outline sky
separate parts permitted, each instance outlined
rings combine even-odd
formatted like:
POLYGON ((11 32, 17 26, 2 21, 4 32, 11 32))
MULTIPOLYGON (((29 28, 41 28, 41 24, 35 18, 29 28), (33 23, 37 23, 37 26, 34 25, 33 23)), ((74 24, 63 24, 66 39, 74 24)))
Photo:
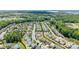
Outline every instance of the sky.
POLYGON ((61 9, 68 10, 75 10, 73 9, 78 10, 79 10, 79 0, 0 0, 0 10, 63 10, 61 9))

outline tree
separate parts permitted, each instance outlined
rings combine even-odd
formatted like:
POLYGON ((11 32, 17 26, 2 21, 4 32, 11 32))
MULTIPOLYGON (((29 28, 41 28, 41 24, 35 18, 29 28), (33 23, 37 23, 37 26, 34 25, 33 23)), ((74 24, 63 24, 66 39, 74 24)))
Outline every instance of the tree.
POLYGON ((73 32, 72 37, 79 40, 79 30, 77 30, 73 32))
POLYGON ((9 33, 7 33, 4 37, 4 41, 5 39, 7 43, 15 43, 16 41, 16 43, 20 41, 21 41, 22 35, 23 37, 23 33, 19 31, 13 31, 9 33))

